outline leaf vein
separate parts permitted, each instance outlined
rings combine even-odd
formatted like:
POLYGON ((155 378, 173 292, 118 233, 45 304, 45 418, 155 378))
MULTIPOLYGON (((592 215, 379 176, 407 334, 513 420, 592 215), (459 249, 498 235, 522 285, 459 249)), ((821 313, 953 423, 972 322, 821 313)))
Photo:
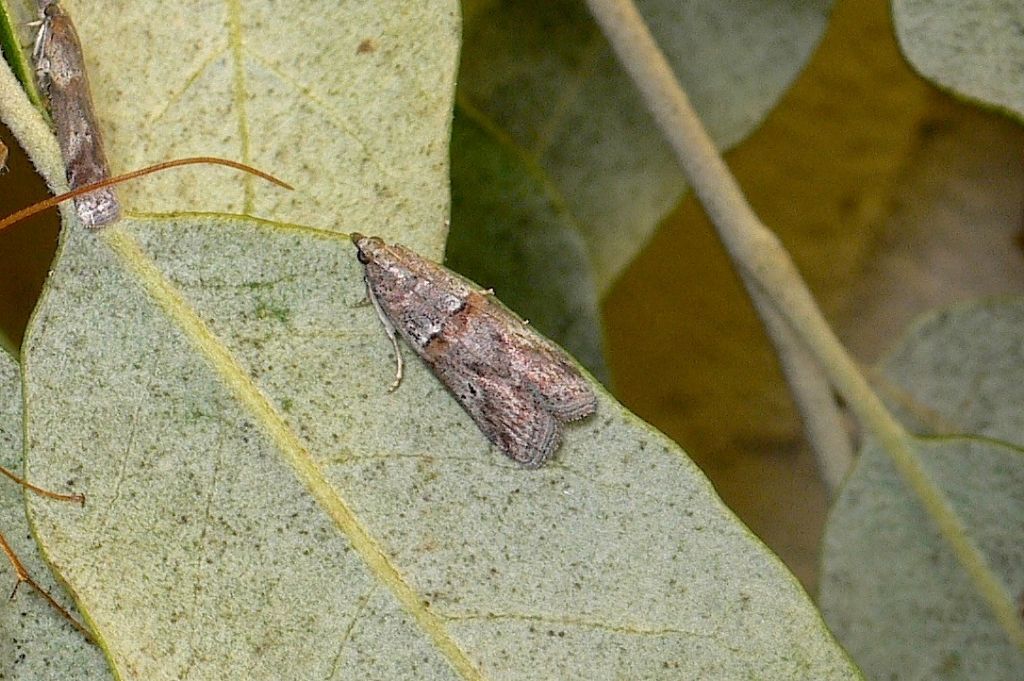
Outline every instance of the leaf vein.
MULTIPOLYGON (((237 108, 238 134, 241 145, 240 155, 243 163, 251 165, 251 143, 249 129, 248 111, 246 105, 249 95, 245 73, 244 50, 244 39, 242 27, 242 10, 240 0, 230 0, 228 6, 229 40, 233 60, 234 103, 237 108)), ((255 194, 251 177, 242 177, 244 196, 243 204, 245 213, 253 212, 255 194)))
POLYGON ((601 630, 616 633, 643 636, 671 636, 675 635, 707 639, 718 639, 723 638, 713 632, 698 632, 663 626, 656 626, 640 623, 613 623, 598 619, 567 615, 560 615, 533 613, 495 612, 484 612, 480 613, 441 613, 442 616, 451 621, 517 621, 539 623, 547 625, 601 630))
POLYGON ((339 529, 345 534, 372 574, 387 587, 458 673, 472 681, 482 681, 484 677, 450 634, 442 618, 427 607, 422 596, 413 590, 348 504, 327 481, 312 455, 269 398, 255 384, 238 361, 191 308, 129 232, 115 226, 105 230, 101 236, 120 258, 129 272, 137 277, 140 285, 179 328, 198 352, 212 365, 228 388, 271 438, 283 457, 339 529))

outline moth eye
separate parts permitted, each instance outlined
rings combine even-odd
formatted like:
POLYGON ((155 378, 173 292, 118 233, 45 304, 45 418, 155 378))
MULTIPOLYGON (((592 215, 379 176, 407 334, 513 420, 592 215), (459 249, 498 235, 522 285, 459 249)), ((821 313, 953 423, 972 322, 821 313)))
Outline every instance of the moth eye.
POLYGON ((357 260, 362 264, 367 264, 370 262, 369 258, 362 249, 357 248, 357 260))

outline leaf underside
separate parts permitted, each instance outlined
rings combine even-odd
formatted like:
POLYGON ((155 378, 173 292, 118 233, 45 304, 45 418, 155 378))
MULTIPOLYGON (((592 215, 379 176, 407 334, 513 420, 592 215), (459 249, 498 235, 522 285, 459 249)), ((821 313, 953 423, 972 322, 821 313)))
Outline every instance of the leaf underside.
MULTIPOLYGON (((21 585, 15 599, 3 598, 0 603, 0 679, 7 681, 61 681, 72 678, 82 681, 99 681, 113 678, 100 649, 88 643, 81 634, 26 585, 21 585)), ((66 594, 53 577, 39 552, 29 527, 22 488, 5 478, 0 481, 0 529, 32 577, 59 601, 78 615, 66 594)), ((10 356, 0 351, 0 465, 17 473, 23 469, 22 416, 21 386, 18 366, 10 356)), ((0 589, 5 595, 14 582, 14 572, 7 569, 6 559, 0 558, 0 589)))
POLYGON ((821 597, 823 612, 839 638, 871 678, 1019 679, 1024 672, 1024 652, 1020 609, 1024 592, 1024 444, 1020 406, 1024 398, 1022 329, 1024 325, 1024 303, 1020 299, 984 302, 937 312, 920 322, 883 363, 883 377, 908 423, 925 432, 946 432, 947 436, 916 439, 913 448, 930 482, 943 495, 962 525, 960 531, 983 559, 982 569, 991 575, 997 594, 970 569, 899 475, 886 454, 874 443, 863 450, 831 513, 824 540, 821 597))
POLYGON ((676 678, 682 671, 710 670, 720 679, 746 675, 856 677, 793 578, 720 503, 707 482, 677 448, 604 397, 594 417, 570 428, 553 465, 525 472, 493 449, 423 365, 414 361, 400 389, 389 394, 388 343, 371 308, 359 305, 362 275, 347 240, 327 233, 231 217, 129 218, 99 237, 79 230, 70 233, 29 339, 24 369, 28 394, 29 476, 58 489, 70 482, 90 498, 85 510, 31 500, 32 515, 47 554, 72 586, 122 675, 129 678, 222 677, 276 678, 285 670, 296 677, 441 678, 532 678, 539 667, 559 678, 676 678))
POLYGON ((1024 4, 1013 0, 978 3, 966 3, 955 0, 894 0, 892 5, 893 23, 903 53, 917 71, 940 87, 949 90, 962 97, 1008 113, 1019 121, 1024 121, 1024 4))

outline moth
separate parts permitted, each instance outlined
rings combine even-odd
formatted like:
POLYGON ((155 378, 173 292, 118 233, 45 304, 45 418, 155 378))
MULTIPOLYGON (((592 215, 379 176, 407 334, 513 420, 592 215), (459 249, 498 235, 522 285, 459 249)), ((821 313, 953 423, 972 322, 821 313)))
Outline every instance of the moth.
POLYGON ((353 233, 351 237, 362 265, 368 295, 395 350, 397 369, 392 391, 400 384, 404 367, 396 336, 400 335, 462 406, 486 437, 512 459, 532 469, 541 466, 552 456, 559 444, 563 424, 585 418, 596 410, 596 397, 590 386, 563 351, 530 329, 525 322, 499 303, 490 291, 482 290, 467 280, 398 244, 388 244, 379 238, 353 233))
MULTIPOLYGON (((37 83, 47 99, 56 134, 65 164, 67 179, 72 190, 109 178, 110 172, 94 109, 80 41, 71 19, 55 0, 39 0, 42 17, 33 52, 37 83)), ((120 215, 120 206, 113 189, 105 188, 74 199, 76 212, 80 220, 88 227, 98 228, 117 220, 120 215)))

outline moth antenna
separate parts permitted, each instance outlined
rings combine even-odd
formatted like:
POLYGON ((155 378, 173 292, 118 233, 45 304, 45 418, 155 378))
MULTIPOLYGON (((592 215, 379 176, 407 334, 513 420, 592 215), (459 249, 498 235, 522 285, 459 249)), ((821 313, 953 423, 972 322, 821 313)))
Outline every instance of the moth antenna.
POLYGON ((256 168, 239 162, 221 158, 204 156, 178 159, 159 163, 79 187, 73 190, 44 200, 20 210, 0 220, 0 231, 24 219, 63 202, 99 189, 118 184, 143 176, 179 166, 198 164, 221 165, 244 171, 288 190, 295 189, 290 184, 256 168))

